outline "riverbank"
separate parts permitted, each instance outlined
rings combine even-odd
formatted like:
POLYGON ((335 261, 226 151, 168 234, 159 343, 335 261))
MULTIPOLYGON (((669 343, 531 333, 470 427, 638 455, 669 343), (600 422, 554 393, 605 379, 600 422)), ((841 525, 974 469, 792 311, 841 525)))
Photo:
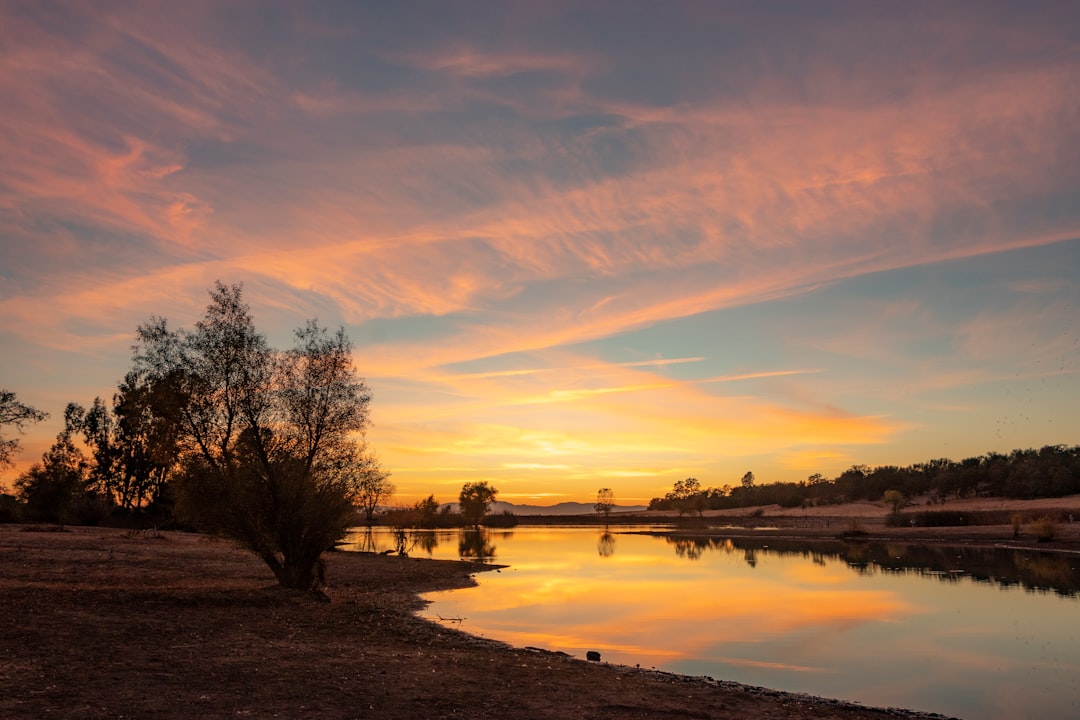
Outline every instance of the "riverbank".
POLYGON ((777 505, 705 512, 702 517, 679 516, 671 512, 651 512, 638 514, 641 522, 675 522, 671 530, 658 533, 673 536, 719 536, 735 538, 775 538, 789 540, 830 540, 873 541, 927 545, 949 545, 1036 550, 1049 552, 1080 553, 1080 496, 1021 501, 999 498, 968 498, 930 505, 923 498, 905 508, 899 526, 890 526, 887 520, 891 510, 885 503, 860 502, 804 508, 783 508, 777 505), (914 524, 923 513, 935 514, 944 513, 961 517, 997 518, 991 524, 971 524, 931 527, 914 524), (1031 520, 1044 516, 1055 517, 1053 540, 1040 540, 1031 520), (1012 514, 1025 518, 1015 528, 1011 521, 1012 514))
POLYGON ((934 717, 905 711, 876 709, 701 678, 692 678, 586 661, 549 652, 511 648, 418 619, 419 593, 471 585, 472 574, 492 568, 470 563, 342 553, 328 555, 329 602, 277 588, 264 564, 226 542, 190 534, 71 528, 64 532, 29 532, 21 526, 0 526, 0 609, 7 624, 0 638, 0 716, 11 718, 205 717, 432 718, 468 717, 513 720, 530 718, 833 718, 851 720, 892 717, 934 717))

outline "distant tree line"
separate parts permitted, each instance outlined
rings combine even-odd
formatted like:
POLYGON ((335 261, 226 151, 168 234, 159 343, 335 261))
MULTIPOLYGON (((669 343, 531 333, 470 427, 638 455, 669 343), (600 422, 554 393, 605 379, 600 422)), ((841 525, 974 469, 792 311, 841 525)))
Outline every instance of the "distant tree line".
POLYGON ((675 510, 683 514, 699 514, 705 510, 726 509, 776 504, 785 507, 837 504, 854 501, 882 501, 891 489, 906 497, 929 496, 932 502, 942 502, 951 497, 985 496, 1024 499, 1058 497, 1080 493, 1080 446, 1051 445, 1038 449, 1018 449, 1006 454, 993 452, 959 461, 936 459, 903 467, 888 465, 873 467, 856 464, 832 479, 814 473, 804 481, 756 484, 752 473, 746 473, 739 485, 703 488, 696 478, 677 481, 670 492, 649 502, 649 510, 675 510))
POLYGON ((456 511, 452 504, 441 504, 433 494, 409 506, 390 509, 383 513, 381 520, 384 524, 401 529, 430 529, 449 528, 512 527, 518 524, 517 516, 508 510, 495 514, 489 514, 490 507, 497 498, 498 490, 486 481, 465 483, 459 493, 456 511))

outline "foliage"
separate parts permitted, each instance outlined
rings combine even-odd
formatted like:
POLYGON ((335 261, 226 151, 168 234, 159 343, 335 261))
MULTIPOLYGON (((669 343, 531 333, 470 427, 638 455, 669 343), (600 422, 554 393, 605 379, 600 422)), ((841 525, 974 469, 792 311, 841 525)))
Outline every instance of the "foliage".
POLYGON ((498 491, 485 481, 471 483, 466 483, 462 488, 459 495, 460 512, 466 524, 475 527, 479 527, 480 522, 488 510, 491 503, 495 501, 498 491))
POLYGON ((129 373, 113 397, 111 412, 100 397, 95 399, 89 411, 70 403, 67 409, 77 417, 77 425, 92 453, 91 481, 96 490, 110 497, 124 511, 141 511, 146 505, 163 503, 167 497, 166 482, 170 470, 175 467, 178 457, 179 416, 176 404, 165 383, 141 381, 135 373, 129 373))
MULTIPOLYGON (((440 505, 432 493, 426 498, 417 502, 414 507, 418 514, 419 518, 419 527, 426 528, 433 528, 438 526, 437 520, 440 514, 440 505)), ((449 508, 445 508, 448 514, 449 508)))
POLYGON ((449 505, 441 505, 432 494, 428 497, 415 503, 412 507, 389 510, 383 517, 383 522, 390 526, 398 528, 421 528, 428 529, 458 527, 462 524, 460 515, 451 513, 449 505))
POLYGON ((131 380, 161 390, 152 401, 157 415, 175 414, 180 467, 177 484, 177 512, 202 529, 232 537, 265 561, 283 587, 316 588, 321 580, 321 554, 342 538, 354 517, 356 466, 363 461, 364 447, 358 437, 366 427, 370 394, 352 365, 351 344, 342 330, 332 335, 312 321, 296 331, 293 349, 275 352, 255 329, 248 306, 242 300, 242 286, 217 283, 203 318, 190 330, 170 331, 164 319, 154 317, 139 328, 131 380))
POLYGON ((390 473, 381 467, 376 456, 370 453, 365 453, 361 458, 359 463, 352 468, 356 504, 365 512, 365 521, 370 526, 373 522, 374 514, 379 505, 391 497, 396 491, 394 484, 389 481, 390 473))
POLYGON ((886 504, 891 507, 891 511, 893 515, 899 515, 906 503, 905 495, 897 490, 892 489, 884 491, 883 499, 886 504))
POLYGON ((614 492, 609 488, 601 488, 598 492, 594 508, 598 515, 603 515, 606 519, 610 514, 615 504, 614 492))
MULTIPOLYGON (((0 431, 7 425, 13 426, 17 431, 23 432, 27 424, 41 422, 47 418, 48 414, 18 401, 14 392, 0 389, 0 431)), ((21 446, 17 438, 5 438, 0 433, 0 470, 14 465, 13 458, 19 451, 21 446)))
POLYGON ((23 509, 21 504, 16 496, 5 493, 0 493, 0 523, 9 523, 21 521, 23 509))
POLYGON ((86 493, 89 477, 89 463, 72 439, 73 421, 70 411, 66 417, 65 428, 59 433, 55 442, 43 455, 41 463, 36 463, 16 480, 15 484, 19 497, 25 504, 25 512, 29 519, 63 524, 68 522, 77 500, 86 493))
POLYGON ((1054 540, 1056 536, 1056 525, 1050 516, 1042 516, 1033 522, 1028 530, 1033 534, 1038 542, 1049 542, 1054 540))
POLYGON ((691 511, 696 511, 701 514, 707 505, 706 500, 706 493, 701 490, 700 482, 694 477, 674 482, 672 491, 666 494, 664 499, 668 507, 678 510, 680 516, 691 511))
POLYGON ((965 497, 975 495, 1024 499, 1062 496, 1080 493, 1080 446, 1052 445, 1039 449, 1015 450, 1008 454, 994 453, 962 460, 935 459, 905 467, 854 465, 830 480, 816 472, 805 481, 761 484, 740 484, 729 489, 696 489, 693 497, 679 491, 680 480, 674 491, 651 501, 648 508, 655 510, 679 510, 682 514, 698 503, 709 509, 725 509, 778 504, 785 507, 823 505, 862 500, 882 501, 887 490, 894 490, 909 498, 925 494, 943 503, 948 497, 965 497))
POLYGON ((503 528, 507 528, 516 527, 519 523, 518 517, 511 510, 505 510, 501 513, 488 515, 483 518, 482 523, 484 527, 503 528))

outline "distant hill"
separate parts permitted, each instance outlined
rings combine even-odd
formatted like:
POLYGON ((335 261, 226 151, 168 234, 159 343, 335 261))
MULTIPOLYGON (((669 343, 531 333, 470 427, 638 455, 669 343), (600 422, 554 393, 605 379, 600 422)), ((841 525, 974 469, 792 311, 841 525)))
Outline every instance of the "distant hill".
MULTIPOLYGON (((491 508, 490 513, 501 513, 507 510, 519 516, 536 515, 591 515, 596 514, 593 503, 564 502, 549 506, 543 506, 496 501, 491 508)), ((639 505, 628 506, 616 505, 612 508, 612 513, 627 512, 638 512, 646 510, 647 506, 639 505)))

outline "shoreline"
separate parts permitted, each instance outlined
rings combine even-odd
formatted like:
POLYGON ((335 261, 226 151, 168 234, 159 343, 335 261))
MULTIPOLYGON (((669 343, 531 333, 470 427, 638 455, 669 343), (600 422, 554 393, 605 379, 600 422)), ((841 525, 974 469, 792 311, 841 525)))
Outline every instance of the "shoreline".
POLYGON ((333 552, 327 555, 330 603, 275 586, 268 570, 253 556, 224 541, 180 533, 136 532, 99 528, 70 528, 64 532, 25 532, 18 526, 0 526, 0 607, 10 624, 0 640, 0 657, 12 659, 0 665, 0 716, 15 718, 54 716, 96 718, 125 716, 167 718, 293 717, 307 713, 322 718, 391 717, 404 719, 467 717, 524 720, 528 718, 719 717, 737 720, 772 718, 859 720, 892 717, 941 719, 945 716, 910 710, 881 708, 711 679, 583 660, 477 637, 418 616, 425 604, 419 594, 474 585, 473 574, 495 568, 474 563, 333 552))

